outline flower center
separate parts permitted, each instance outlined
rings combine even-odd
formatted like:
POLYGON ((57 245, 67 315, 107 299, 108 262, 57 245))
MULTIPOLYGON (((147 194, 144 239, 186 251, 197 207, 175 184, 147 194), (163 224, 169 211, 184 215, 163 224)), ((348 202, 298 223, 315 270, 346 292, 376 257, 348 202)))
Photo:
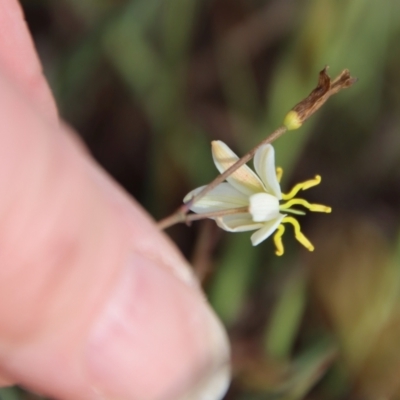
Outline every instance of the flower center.
MULTIPOLYGON (((297 209, 292 209, 293 206, 299 205, 313 212, 320 212, 329 213, 332 211, 331 207, 319 204, 312 204, 304 199, 295 197, 301 190, 306 190, 321 183, 321 178, 318 174, 314 179, 307 180, 294 186, 290 192, 286 194, 282 194, 282 200, 278 209, 283 213, 287 213, 301 215, 305 215, 305 212, 297 209)), ((283 224, 287 223, 292 225, 294 229, 294 236, 300 243, 310 251, 314 251, 314 246, 301 231, 300 225, 296 218, 292 216, 286 216, 278 227, 273 238, 276 248, 276 255, 280 256, 284 254, 284 247, 282 241, 282 237, 285 231, 285 227, 283 224)), ((283 173, 282 168, 277 168, 277 175, 278 181, 280 181, 283 173)))

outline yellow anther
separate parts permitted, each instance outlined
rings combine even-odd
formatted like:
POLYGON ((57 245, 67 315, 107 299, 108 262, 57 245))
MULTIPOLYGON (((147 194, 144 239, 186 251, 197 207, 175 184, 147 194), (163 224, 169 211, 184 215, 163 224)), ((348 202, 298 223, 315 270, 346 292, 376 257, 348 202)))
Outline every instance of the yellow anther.
POLYGON ((289 193, 285 194, 282 193, 282 196, 283 200, 289 200, 293 198, 300 190, 306 190, 314 186, 318 185, 321 181, 321 176, 317 175, 316 175, 314 179, 311 179, 301 183, 299 183, 293 187, 291 191, 289 193))
POLYGON ((282 221, 282 223, 288 223, 292 224, 294 228, 295 238, 305 247, 310 251, 314 251, 314 247, 301 231, 300 225, 298 221, 293 217, 285 217, 282 221))
POLYGON ((279 184, 281 181, 281 179, 283 175, 283 169, 280 167, 276 167, 276 174, 278 182, 279 184))
POLYGON ((310 210, 314 212, 319 212, 330 213, 332 212, 332 208, 321 204, 309 204, 311 205, 310 210))
POLYGON ((329 213, 332 211, 331 207, 319 204, 312 204, 307 201, 303 199, 298 198, 294 198, 285 203, 281 205, 280 206, 280 210, 286 212, 284 211, 291 212, 290 208, 294 205, 301 205, 311 211, 316 212, 322 212, 329 213))
POLYGON ((303 183, 303 190, 306 190, 312 187, 316 186, 321 183, 321 181, 322 179, 320 175, 316 175, 313 179, 308 180, 304 182, 303 183))
POLYGON ((278 256, 280 256, 284 254, 284 247, 282 241, 282 237, 285 230, 285 228, 282 224, 278 226, 278 227, 275 234, 274 234, 273 238, 275 245, 276 249, 275 254, 278 256))

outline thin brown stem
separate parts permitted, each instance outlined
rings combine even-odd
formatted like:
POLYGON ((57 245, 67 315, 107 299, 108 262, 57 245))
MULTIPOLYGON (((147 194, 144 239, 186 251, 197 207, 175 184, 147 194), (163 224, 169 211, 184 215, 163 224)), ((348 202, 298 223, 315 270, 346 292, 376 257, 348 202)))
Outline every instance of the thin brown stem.
POLYGON ((185 221, 186 214, 180 213, 178 208, 176 212, 158 222, 157 225, 160 230, 163 230, 169 227, 178 223, 181 223, 185 221))
POLYGON ((158 222, 158 227, 161 229, 165 229, 177 223, 184 222, 188 222, 197 219, 203 219, 205 214, 195 214, 189 216, 185 215, 189 212, 191 206, 201 198, 211 191, 214 188, 221 183, 230 175, 243 165, 252 159, 256 151, 263 145, 271 143, 284 134, 287 130, 286 126, 281 126, 247 153, 221 174, 217 176, 214 180, 190 200, 179 207, 176 212, 158 222), (194 217, 198 215, 202 216, 199 218, 194 217), (187 218, 191 217, 191 219, 187 218))
POLYGON ((215 218, 224 216, 229 215, 244 213, 248 212, 248 207, 241 207, 239 208, 235 208, 206 213, 196 214, 190 214, 190 215, 175 213, 168 217, 162 220, 158 224, 159 229, 164 229, 175 224, 180 222, 184 222, 188 224, 193 221, 209 218, 215 218))
POLYGON ((248 207, 240 207, 242 208, 237 208, 229 209, 206 213, 198 214, 192 214, 186 215, 185 220, 186 224, 192 221, 204 219, 209 218, 215 218, 224 216, 229 215, 239 214, 246 213, 249 211, 248 207))

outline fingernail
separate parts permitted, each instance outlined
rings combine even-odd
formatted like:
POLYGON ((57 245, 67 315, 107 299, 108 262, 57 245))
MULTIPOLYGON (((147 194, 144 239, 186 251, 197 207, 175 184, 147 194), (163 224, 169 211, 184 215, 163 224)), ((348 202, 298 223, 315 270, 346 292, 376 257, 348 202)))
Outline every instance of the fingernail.
POLYGON ((229 384, 230 377, 229 362, 229 346, 226 334, 222 326, 199 292, 183 282, 157 263, 139 254, 133 254, 121 273, 117 283, 95 321, 87 343, 85 358, 88 378, 97 392, 105 399, 120 399, 167 400, 171 399, 216 400, 222 398, 229 384))

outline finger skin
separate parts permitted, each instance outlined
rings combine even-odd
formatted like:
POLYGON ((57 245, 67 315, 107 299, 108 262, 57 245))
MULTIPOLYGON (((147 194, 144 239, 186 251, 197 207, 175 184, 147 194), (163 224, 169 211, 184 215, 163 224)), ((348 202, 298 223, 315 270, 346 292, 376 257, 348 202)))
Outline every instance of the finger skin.
MULTIPOLYGON (((214 373, 214 366, 227 361, 228 349, 225 335, 207 306, 189 270, 174 247, 159 233, 145 213, 91 161, 82 147, 66 127, 59 127, 56 107, 44 77, 18 3, 14 0, 0 0, 0 318, 0 385, 17 383, 57 399, 159 399, 176 398, 190 384, 194 383, 205 368, 214 373), (218 363, 210 364, 211 353, 220 355, 218 363)), ((223 393, 228 375, 224 372, 222 383, 208 388, 207 393, 223 393)))
POLYGON ((42 73, 42 68, 33 45, 33 42, 26 25, 20 5, 16 0, 0 0, 0 64, 5 74, 20 87, 36 107, 51 121, 56 122, 58 119, 55 103, 48 85, 42 73))
POLYGON ((204 369, 220 347, 225 358, 228 352, 225 338, 188 269, 176 250, 156 228, 144 212, 93 163, 65 127, 55 128, 27 99, 22 91, 9 82, 7 74, 0 70, 0 368, 8 379, 57 399, 137 398, 144 399, 162 399, 168 393, 176 393, 204 369))

